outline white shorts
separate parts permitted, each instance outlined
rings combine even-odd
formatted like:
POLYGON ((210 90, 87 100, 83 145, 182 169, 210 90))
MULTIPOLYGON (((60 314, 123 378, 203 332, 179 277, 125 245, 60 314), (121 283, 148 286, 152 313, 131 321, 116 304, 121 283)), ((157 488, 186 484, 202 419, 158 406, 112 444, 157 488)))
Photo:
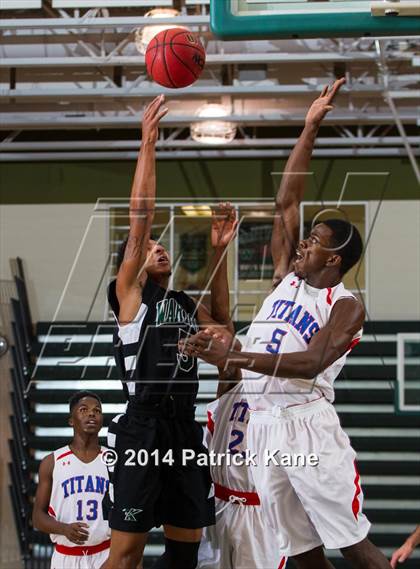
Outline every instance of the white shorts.
POLYGON ((271 411, 252 411, 248 425, 247 437, 249 450, 257 455, 257 466, 251 466, 251 473, 262 504, 265 522, 271 525, 281 541, 281 547, 287 556, 299 555, 321 545, 328 549, 339 549, 359 543, 368 535, 370 523, 362 512, 363 495, 355 463, 356 453, 352 448, 348 437, 342 429, 335 408, 324 398, 312 402, 284 409, 275 406, 271 411), (284 461, 298 453, 308 456, 313 452, 319 459, 318 466, 300 465, 284 466, 284 461), (278 449, 275 460, 283 465, 275 465, 266 451, 273 453, 278 449))
POLYGON ((196 569, 284 569, 286 565, 286 559, 275 544, 278 540, 272 530, 264 525, 261 506, 255 506, 236 504, 230 504, 216 498, 216 512, 224 508, 220 514, 216 514, 216 525, 204 528, 198 556, 199 560, 196 569))
POLYGON ((109 554, 109 547, 108 549, 89 555, 79 556, 62 554, 54 550, 51 560, 51 569, 99 569, 108 558, 109 554))

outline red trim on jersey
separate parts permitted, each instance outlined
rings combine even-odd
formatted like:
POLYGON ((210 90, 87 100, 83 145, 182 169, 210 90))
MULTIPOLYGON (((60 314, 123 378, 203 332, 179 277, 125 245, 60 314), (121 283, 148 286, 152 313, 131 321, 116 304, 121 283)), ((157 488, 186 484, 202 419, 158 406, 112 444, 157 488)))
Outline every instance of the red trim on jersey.
POLYGON ((278 568, 279 569, 283 569, 285 566, 287 558, 286 557, 282 557, 281 562, 280 560, 280 564, 278 568))
POLYGON ((360 338, 355 338, 357 339, 353 339, 350 344, 348 348, 348 351, 350 351, 360 342, 360 338))
POLYGON ((56 518, 57 517, 55 512, 52 506, 50 505, 49 504, 48 510, 48 514, 51 515, 51 516, 56 518))
POLYGON ((215 496, 220 499, 229 502, 231 496, 233 496, 247 500, 243 501, 243 505, 254 505, 252 506, 260 505, 260 500, 258 494, 255 492, 244 492, 230 489, 215 483, 215 496))
POLYGON ((105 550, 109 548, 111 543, 110 539, 99 544, 91 546, 79 546, 71 547, 59 544, 56 544, 55 547, 56 551, 64 555, 77 556, 92 555, 100 552, 105 550))
POLYGON ((332 288, 327 288, 327 295, 326 300, 327 304, 332 305, 332 296, 331 298, 332 292, 332 288))
POLYGON ((73 454, 73 451, 69 450, 57 457, 56 461, 57 461, 71 454, 73 454))
POLYGON ((360 508, 359 499, 358 499, 361 492, 361 488, 359 483, 360 479, 360 476, 357 468, 356 461, 354 461, 354 466, 356 475, 355 478, 354 482, 355 488, 355 494, 352 503, 352 509, 354 516, 357 521, 360 508))
POLYGON ((207 427, 209 431, 212 435, 214 434, 214 430, 215 426, 214 421, 212 417, 212 415, 210 411, 207 411, 207 427))

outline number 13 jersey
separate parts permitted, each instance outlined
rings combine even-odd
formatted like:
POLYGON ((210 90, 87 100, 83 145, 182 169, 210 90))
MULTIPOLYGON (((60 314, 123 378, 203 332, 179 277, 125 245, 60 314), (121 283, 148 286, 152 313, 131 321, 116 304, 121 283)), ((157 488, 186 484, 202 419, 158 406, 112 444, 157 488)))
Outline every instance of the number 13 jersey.
MULTIPOLYGON (((96 458, 88 463, 81 461, 71 450, 69 445, 54 451, 54 464, 51 496, 48 513, 58 521, 64 523, 82 522, 88 524, 89 537, 82 545, 87 546, 97 545, 109 539, 110 533, 108 522, 103 518, 102 501, 109 484, 109 480, 107 468, 101 459, 102 452, 106 450, 103 446, 100 452, 96 458)), ((50 534, 51 540, 55 543, 71 547, 76 546, 63 535, 50 534)))
MULTIPOLYGON (((306 351, 313 336, 328 323, 333 307, 339 299, 356 297, 340 283, 334 287, 321 289, 314 288, 293 273, 289 273, 266 299, 248 331, 243 351, 279 355, 294 352, 306 351)), ((335 399, 333 383, 343 367, 348 353, 359 341, 362 335, 362 328, 353 338, 346 352, 328 367, 311 380, 295 378, 277 378, 246 370, 243 371, 244 384, 243 388, 251 410, 270 410, 274 405, 284 408, 294 405, 302 404, 323 397, 331 402, 335 399)))

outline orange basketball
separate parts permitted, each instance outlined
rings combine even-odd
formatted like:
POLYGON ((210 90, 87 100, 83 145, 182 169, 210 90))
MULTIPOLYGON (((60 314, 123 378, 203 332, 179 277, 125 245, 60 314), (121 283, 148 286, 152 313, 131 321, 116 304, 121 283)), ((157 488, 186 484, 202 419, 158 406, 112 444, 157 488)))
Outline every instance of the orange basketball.
POLYGON ((179 88, 186 87, 194 83, 202 73, 205 63, 206 54, 203 46, 197 36, 193 33, 183 28, 174 28, 159 32, 150 42, 148 45, 145 56, 147 71, 156 83, 169 88, 179 88))

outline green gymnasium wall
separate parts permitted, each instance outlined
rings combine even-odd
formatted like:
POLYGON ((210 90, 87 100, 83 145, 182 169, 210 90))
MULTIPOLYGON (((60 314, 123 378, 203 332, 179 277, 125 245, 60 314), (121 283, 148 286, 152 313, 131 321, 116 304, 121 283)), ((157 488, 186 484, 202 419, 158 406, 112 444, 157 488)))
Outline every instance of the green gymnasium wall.
MULTIPOLYGON (((61 162, 1 163, 0 168, 0 203, 9 204, 52 203, 93 203, 97 198, 128 197, 135 166, 135 161, 81 162, 61 162)), ((189 197, 204 198, 270 198, 274 191, 272 172, 281 172, 285 167, 286 160, 229 160, 211 160, 159 161, 157 166, 158 178, 158 197, 163 198, 185 198, 189 197)), ((420 192, 408 159, 396 158, 349 158, 345 159, 314 159, 311 164, 314 175, 308 185, 307 201, 319 198, 321 191, 324 200, 335 200, 339 196, 348 172, 356 173, 349 178, 344 200, 377 200, 382 198, 397 200, 419 199, 420 192)), ((280 179, 275 176, 276 185, 280 179)))

